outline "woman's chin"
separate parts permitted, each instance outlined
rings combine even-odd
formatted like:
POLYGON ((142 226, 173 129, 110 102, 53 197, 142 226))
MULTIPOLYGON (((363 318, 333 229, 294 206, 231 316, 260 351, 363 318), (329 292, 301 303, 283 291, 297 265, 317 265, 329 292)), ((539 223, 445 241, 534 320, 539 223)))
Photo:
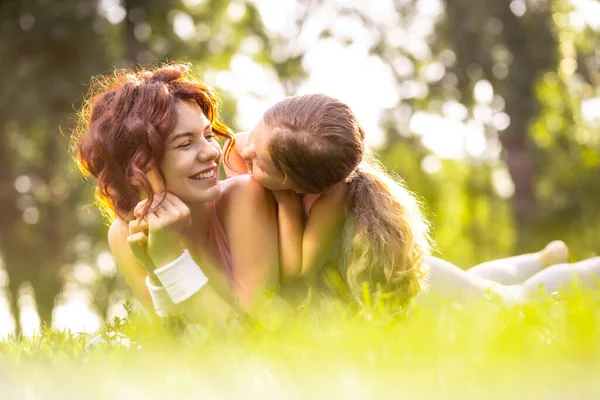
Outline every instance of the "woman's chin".
POLYGON ((220 193, 220 187, 218 184, 206 189, 199 191, 189 191, 186 193, 181 193, 179 196, 177 193, 173 193, 177 196, 184 202, 187 204, 196 204, 210 202, 215 200, 219 197, 220 193))

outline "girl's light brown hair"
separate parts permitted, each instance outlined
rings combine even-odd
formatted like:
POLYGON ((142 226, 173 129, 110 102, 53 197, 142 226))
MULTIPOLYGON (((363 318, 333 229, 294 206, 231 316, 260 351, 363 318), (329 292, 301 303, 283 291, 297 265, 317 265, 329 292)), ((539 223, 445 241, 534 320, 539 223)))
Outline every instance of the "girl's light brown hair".
POLYGON ((156 167, 162 182, 166 186, 165 177, 158 167, 164 156, 166 139, 177 124, 177 103, 182 100, 197 103, 212 124, 214 134, 222 139, 235 140, 228 127, 219 121, 217 113, 217 100, 214 92, 191 74, 189 64, 175 63, 147 69, 120 70, 109 76, 100 76, 92 79, 91 87, 79 115, 78 125, 71 142, 71 150, 78 165, 84 176, 93 176, 97 181, 96 202, 102 213, 110 221, 118 217, 125 220, 130 218, 135 206, 140 200, 140 189, 149 196, 148 208, 152 202, 154 193, 146 175, 156 167))
POLYGON ((321 94, 288 97, 272 107, 265 113, 263 119, 268 129, 274 129, 275 133, 268 145, 270 155, 276 167, 303 193, 322 193, 336 184, 345 181, 349 186, 349 221, 345 233, 347 245, 341 258, 342 273, 352 293, 358 298, 363 294, 363 285, 367 283, 371 291, 381 289, 405 305, 421 288, 422 279, 426 273, 424 257, 430 250, 428 227, 415 196, 405 188, 401 180, 386 173, 365 148, 364 141, 365 133, 349 106, 338 100, 321 94))

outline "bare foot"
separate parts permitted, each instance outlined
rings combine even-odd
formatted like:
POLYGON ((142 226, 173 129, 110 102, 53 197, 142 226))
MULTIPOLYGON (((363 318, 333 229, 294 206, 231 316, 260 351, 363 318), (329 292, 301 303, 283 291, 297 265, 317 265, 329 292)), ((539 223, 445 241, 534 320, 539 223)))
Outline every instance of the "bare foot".
POLYGON ((541 264, 542 264, 543 268, 548 267, 552 265, 564 263, 568 262, 569 255, 569 251, 568 247, 564 242, 559 240, 556 240, 549 243, 544 249, 539 252, 541 264))

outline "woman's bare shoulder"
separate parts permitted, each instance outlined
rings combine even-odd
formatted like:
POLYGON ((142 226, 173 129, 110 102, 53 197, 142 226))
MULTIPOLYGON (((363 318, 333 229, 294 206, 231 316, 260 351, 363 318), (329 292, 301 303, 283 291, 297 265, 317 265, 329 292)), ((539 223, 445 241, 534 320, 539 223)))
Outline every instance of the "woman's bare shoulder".
POLYGON ((254 180, 250 174, 242 174, 227 179, 221 182, 221 194, 218 201, 235 201, 234 197, 247 195, 256 196, 256 195, 260 196, 268 194, 268 190, 263 187, 254 180))
POLYGON ((269 191, 252 179, 251 175, 244 174, 232 177, 226 180, 221 182, 221 194, 218 200, 217 209, 220 217, 225 217, 230 214, 230 210, 240 211, 245 210, 251 211, 253 207, 270 206, 274 203, 273 197, 269 191))

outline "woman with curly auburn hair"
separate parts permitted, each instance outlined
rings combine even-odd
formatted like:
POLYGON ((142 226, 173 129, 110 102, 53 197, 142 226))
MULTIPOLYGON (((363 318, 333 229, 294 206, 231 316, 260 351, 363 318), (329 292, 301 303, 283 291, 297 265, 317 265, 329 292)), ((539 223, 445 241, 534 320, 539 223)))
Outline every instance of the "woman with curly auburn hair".
POLYGON ((426 285, 431 293, 444 297, 470 300, 480 298, 490 289, 496 292, 508 303, 519 301, 538 291, 540 285, 550 292, 556 291, 576 274, 590 285, 595 285, 594 275, 600 277, 600 258, 594 258, 571 265, 567 264, 568 250, 563 242, 555 241, 539 252, 486 263, 465 271, 443 260, 430 256, 430 242, 428 227, 415 197, 403 184, 401 180, 386 173, 367 151, 364 141, 365 133, 349 106, 338 100, 322 94, 287 97, 267 110, 255 128, 249 134, 238 134, 239 144, 230 143, 234 150, 225 161, 228 174, 249 173, 259 183, 272 191, 278 205, 279 252, 282 279, 301 278, 317 286, 323 282, 322 271, 329 277, 332 269, 342 277, 354 298, 361 299, 366 287, 371 291, 382 290, 398 304, 404 305, 426 285))
POLYGON ((226 315, 222 311, 236 306, 238 298, 244 308, 250 306, 260 291, 278 283, 278 256, 275 206, 271 195, 247 175, 221 182, 217 179, 223 151, 216 139, 233 139, 229 129, 218 119, 215 95, 210 89, 192 76, 187 65, 179 63, 148 69, 118 71, 113 76, 104 76, 93 80, 89 98, 80 113, 79 126, 72 139, 72 151, 83 174, 95 178, 97 183, 96 202, 111 224, 108 239, 111 250, 127 282, 144 305, 149 306, 154 302, 158 312, 163 315, 170 311, 173 304, 183 303, 198 292, 201 299, 193 304, 209 314, 226 315))

